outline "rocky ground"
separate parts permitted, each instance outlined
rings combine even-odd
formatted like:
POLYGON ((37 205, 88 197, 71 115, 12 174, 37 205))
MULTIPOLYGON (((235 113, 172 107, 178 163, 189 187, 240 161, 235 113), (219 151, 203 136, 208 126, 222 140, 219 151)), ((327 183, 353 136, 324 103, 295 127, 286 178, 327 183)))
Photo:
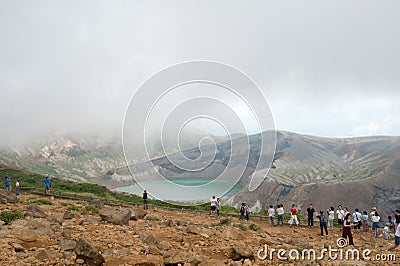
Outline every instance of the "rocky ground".
POLYGON ((393 242, 393 237, 389 242, 381 238, 374 239, 369 235, 355 234, 355 248, 361 252, 367 248, 372 250, 371 258, 358 261, 330 260, 327 254, 324 259, 308 260, 279 260, 275 251, 273 259, 260 260, 256 253, 267 244, 269 249, 295 249, 300 252, 306 249, 314 248, 318 252, 325 247, 337 248, 336 241, 340 234, 339 229, 330 230, 330 237, 319 237, 319 228, 309 229, 302 227, 272 227, 265 221, 240 222, 237 218, 232 218, 231 223, 223 224, 228 221, 198 213, 173 212, 156 209, 152 209, 145 212, 140 209, 104 206, 99 202, 91 203, 100 208, 100 214, 96 214, 97 210, 84 202, 28 195, 21 195, 18 203, 0 204, 1 211, 22 211, 26 217, 0 226, 0 265, 101 265, 172 265, 345 265, 390 265, 396 262, 378 262, 374 260, 376 254, 385 254, 394 253, 400 260, 400 249, 393 252, 387 252, 388 245, 393 242), (52 205, 40 204, 48 201, 52 201, 52 205), (249 229, 251 223, 253 229, 260 229, 256 231, 249 229))

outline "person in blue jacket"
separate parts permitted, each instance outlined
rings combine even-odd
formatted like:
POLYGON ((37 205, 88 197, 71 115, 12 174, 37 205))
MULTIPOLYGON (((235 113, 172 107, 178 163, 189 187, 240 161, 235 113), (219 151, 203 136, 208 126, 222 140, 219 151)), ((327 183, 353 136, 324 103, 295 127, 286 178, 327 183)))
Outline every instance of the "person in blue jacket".
POLYGON ((50 192, 51 184, 51 180, 50 176, 46 176, 45 180, 44 178, 45 190, 45 194, 49 193, 50 192))
POLYGON ((11 179, 9 177, 5 177, 4 182, 6 189, 6 191, 11 192, 11 179))

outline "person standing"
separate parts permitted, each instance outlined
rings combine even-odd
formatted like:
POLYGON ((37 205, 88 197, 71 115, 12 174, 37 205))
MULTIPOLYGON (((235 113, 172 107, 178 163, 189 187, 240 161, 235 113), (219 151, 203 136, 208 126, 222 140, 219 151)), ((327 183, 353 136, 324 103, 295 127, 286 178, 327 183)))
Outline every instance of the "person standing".
POLYGON ((400 245, 400 224, 398 224, 396 229, 395 236, 395 245, 392 246, 388 249, 391 250, 392 250, 396 248, 400 245))
POLYGON ((334 207, 329 207, 331 208, 327 210, 328 218, 328 228, 333 229, 334 212, 334 207))
POLYGON ((216 212, 218 217, 220 217, 221 206, 221 202, 220 198, 217 198, 216 205, 216 212))
POLYGON ((307 216, 308 226, 309 228, 313 228, 314 221, 315 209, 314 209, 312 204, 309 204, 309 207, 307 209, 307 216))
POLYGON ((369 226, 368 222, 369 218, 367 211, 363 211, 362 221, 363 229, 364 234, 367 234, 369 230, 369 226))
POLYGON ((355 225, 355 229, 356 229, 358 230, 354 232, 359 232, 361 228, 362 222, 362 217, 361 213, 360 213, 358 208, 356 208, 354 213, 353 214, 353 220, 355 225))
POLYGON ((293 204, 291 210, 290 208, 291 215, 291 219, 289 221, 290 226, 292 226, 292 225, 295 220, 297 227, 299 224, 297 217, 297 209, 295 204, 293 204))
POLYGON ((19 189, 20 183, 19 185, 19 181, 17 178, 15 186, 15 193, 17 197, 19 194, 19 189))
POLYGON ((49 175, 44 179, 45 189, 45 194, 46 194, 50 192, 51 184, 51 179, 49 175))
POLYGON ((353 238, 351 230, 351 226, 353 226, 355 225, 351 223, 351 213, 348 213, 345 217, 344 222, 343 220, 342 238, 347 239, 348 236, 349 240, 349 244, 350 246, 354 246, 353 238))
POLYGON ((284 215, 284 211, 283 204, 279 204, 277 209, 278 219, 278 226, 282 225, 283 227, 284 221, 283 222, 284 215))
POLYGON ((400 210, 396 210, 395 213, 395 217, 396 229, 400 224, 400 210))
POLYGON ((324 216, 322 209, 319 214, 320 215, 317 215, 318 219, 319 217, 320 223, 321 236, 324 236, 323 230, 325 230, 326 236, 328 236, 327 223, 325 218, 325 214, 324 216))
POLYGON ((245 202, 242 202, 240 208, 240 218, 238 219, 243 220, 245 216, 245 202))
POLYGON ((380 217, 377 211, 375 211, 374 214, 375 215, 371 217, 372 224, 372 228, 375 238, 377 238, 379 234, 379 225, 380 217))
POLYGON ((215 196, 212 196, 211 200, 210 201, 211 208, 210 215, 210 216, 214 216, 214 214, 216 210, 217 201, 215 196))
POLYGON ((142 194, 143 201, 144 207, 144 209, 148 209, 148 194, 146 190, 144 190, 142 194))
POLYGON ((245 213, 245 217, 246 221, 249 221, 249 217, 250 211, 248 204, 246 202, 244 209, 245 213))
POLYGON ((338 208, 336 212, 337 216, 338 223, 339 227, 342 227, 343 225, 343 219, 344 213, 342 209, 342 205, 338 205, 338 208))
POLYGON ((10 177, 5 177, 4 181, 5 187, 7 192, 11 192, 11 181, 10 177))
POLYGON ((271 227, 272 226, 275 226, 275 221, 274 223, 275 215, 275 208, 274 210, 273 205, 270 205, 268 210, 268 214, 270 222, 271 227))

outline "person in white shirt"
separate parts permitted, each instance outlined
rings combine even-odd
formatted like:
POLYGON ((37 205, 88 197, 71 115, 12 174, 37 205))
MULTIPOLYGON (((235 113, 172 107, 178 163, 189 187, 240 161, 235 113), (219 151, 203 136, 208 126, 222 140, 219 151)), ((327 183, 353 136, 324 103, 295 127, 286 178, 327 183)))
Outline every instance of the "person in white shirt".
POLYGON ((217 204, 217 200, 215 196, 214 195, 210 201, 211 208, 210 215, 210 216, 214 216, 214 215, 216 208, 217 204))
POLYGON ((20 183, 19 185, 19 180, 16 180, 16 184, 15 185, 16 188, 15 191, 17 197, 19 194, 19 189, 20 183))
POLYGON ((278 219, 278 226, 282 225, 282 227, 284 223, 283 219, 284 221, 284 211, 283 204, 279 204, 277 209, 278 219))
POLYGON ((274 210, 273 205, 270 205, 268 210, 268 214, 270 222, 271 227, 272 226, 275 226, 274 217, 275 219, 275 208, 274 210))
POLYGON ((398 227, 397 228, 395 234, 395 245, 391 246, 389 249, 390 250, 397 248, 400 244, 400 224, 396 226, 398 227))
POLYGON ((329 207, 331 208, 327 210, 328 218, 328 228, 333 229, 334 212, 334 207, 329 207))
POLYGON ((339 226, 342 227, 343 225, 344 214, 342 209, 342 205, 338 205, 338 209, 336 211, 338 222, 339 226))
POLYGON ((353 221, 355 225, 355 227, 353 227, 357 230, 356 232, 360 231, 362 223, 362 217, 361 213, 360 213, 358 208, 356 208, 354 213, 353 214, 353 221))
POLYGON ((375 211, 374 216, 371 217, 372 225, 372 229, 374 233, 376 239, 378 237, 379 233, 379 225, 380 217, 377 211, 375 211))

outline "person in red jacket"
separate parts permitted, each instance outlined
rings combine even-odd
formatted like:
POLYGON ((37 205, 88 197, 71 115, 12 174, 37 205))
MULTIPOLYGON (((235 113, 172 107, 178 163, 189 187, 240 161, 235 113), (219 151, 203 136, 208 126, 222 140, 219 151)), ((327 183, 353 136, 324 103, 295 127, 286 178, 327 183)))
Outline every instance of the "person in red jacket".
POLYGON ((293 222, 294 221, 295 221, 297 226, 299 225, 299 223, 297 217, 297 209, 295 204, 293 204, 291 210, 290 208, 291 215, 291 219, 289 221, 290 226, 292 226, 293 222))

